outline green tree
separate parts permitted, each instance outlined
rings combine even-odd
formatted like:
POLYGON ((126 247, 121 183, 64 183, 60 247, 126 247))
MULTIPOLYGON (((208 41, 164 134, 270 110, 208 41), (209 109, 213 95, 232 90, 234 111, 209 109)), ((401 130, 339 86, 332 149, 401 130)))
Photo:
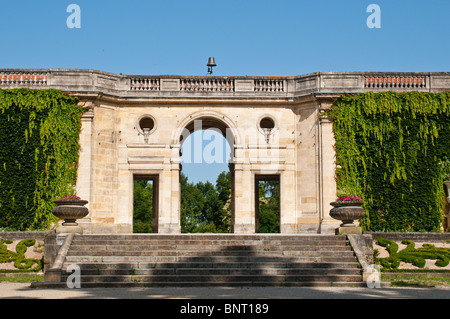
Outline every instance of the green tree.
POLYGON ((193 183, 189 183, 187 178, 182 172, 180 176, 181 200, 180 214, 181 222, 180 220, 182 233, 194 233, 203 221, 202 215, 202 211, 205 205, 204 197, 202 193, 193 183))
POLYGON ((224 205, 219 198, 219 194, 216 190, 214 185, 208 181, 209 182, 204 183, 200 182, 196 185, 198 189, 202 192, 204 199, 205 205, 202 211, 202 215, 205 222, 211 226, 214 225, 215 232, 222 232, 226 231, 226 227, 224 227, 222 219, 222 210, 224 205))
POLYGON ((182 173, 180 177, 181 195, 181 228, 183 233, 225 233, 230 231, 231 223, 230 205, 231 185, 230 173, 223 172, 219 176, 215 186, 208 181, 207 183, 199 182, 197 184, 189 183, 187 177, 182 173))
POLYGON ((231 171, 225 172, 225 171, 218 175, 216 182, 216 191, 218 195, 219 205, 220 206, 217 212, 216 222, 217 228, 219 232, 229 233, 231 229, 231 187, 232 189, 231 180, 231 171))
POLYGON ((220 174, 219 175, 216 181, 216 189, 219 195, 219 200, 224 203, 226 203, 230 201, 231 197, 231 172, 225 172, 225 171, 220 174))

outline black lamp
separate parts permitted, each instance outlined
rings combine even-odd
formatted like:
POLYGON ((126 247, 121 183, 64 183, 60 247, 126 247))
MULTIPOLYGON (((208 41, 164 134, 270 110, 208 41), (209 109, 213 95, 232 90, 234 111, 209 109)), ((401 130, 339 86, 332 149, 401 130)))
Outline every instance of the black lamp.
POLYGON ((213 67, 217 66, 216 65, 214 57, 209 57, 209 60, 207 65, 208 67, 208 74, 211 75, 212 75, 213 71, 213 67))

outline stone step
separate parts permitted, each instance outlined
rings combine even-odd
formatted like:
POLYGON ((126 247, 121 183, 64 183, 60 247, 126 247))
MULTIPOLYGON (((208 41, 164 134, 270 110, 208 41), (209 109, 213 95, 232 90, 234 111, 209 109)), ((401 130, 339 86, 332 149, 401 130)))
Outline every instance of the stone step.
MULTIPOLYGON (((253 235, 211 234, 191 234, 171 235, 149 234, 135 235, 76 235, 65 258, 65 269, 74 263, 80 267, 82 285, 95 287, 112 286, 134 286, 174 286, 178 287, 197 286, 328 286, 338 283, 357 286, 362 280, 362 272, 354 253, 345 236, 257 234, 253 235)), ((64 282, 70 273, 62 277, 64 282)))
POLYGON ((285 241, 290 240, 315 240, 346 241, 346 236, 340 235, 313 235, 315 234, 301 235, 263 234, 251 234, 247 235, 231 234, 181 234, 175 235, 153 234, 137 234, 115 235, 104 235, 87 234, 83 235, 76 235, 73 241, 82 240, 179 240, 183 241, 192 240, 198 241, 199 240, 218 240, 222 242, 229 240, 233 241, 248 240, 253 242, 259 240, 268 240, 270 241, 281 240, 285 241))
POLYGON ((275 240, 271 241, 267 240, 263 241, 224 241, 216 240, 212 241, 206 240, 191 240, 187 241, 179 240, 74 240, 72 245, 97 246, 139 246, 141 247, 164 246, 172 248, 195 247, 213 247, 234 246, 261 247, 270 246, 274 247, 279 246, 287 247, 294 246, 327 246, 334 247, 347 245, 346 241, 315 240, 277 241, 275 240))
MULTIPOLYGON (((248 282, 253 284, 263 282, 276 282, 280 283, 293 282, 312 282, 317 281, 321 282, 325 281, 332 282, 341 282, 345 281, 350 282, 355 282, 361 280, 361 275, 356 275, 273 275, 198 275, 194 276, 190 275, 157 275, 153 276, 145 275, 104 275, 87 275, 81 277, 81 283, 91 282, 95 283, 106 282, 139 282, 143 283, 162 282, 174 282, 179 283, 188 282, 211 283, 219 283, 226 284, 229 282, 248 282)), ((63 281, 67 281, 67 277, 63 276, 63 281)))
POLYGON ((89 250, 88 252, 80 250, 81 251, 70 251, 67 256, 84 256, 91 257, 100 256, 105 257, 109 256, 140 257, 150 256, 161 257, 173 257, 173 256, 190 258, 191 257, 228 257, 226 256, 235 257, 300 257, 342 257, 342 258, 355 256, 352 251, 342 251, 338 252, 334 251, 323 251, 319 252, 315 251, 263 251, 259 252, 247 251, 210 251, 206 252, 192 251, 164 250, 146 251, 95 251, 89 250))
POLYGON ((268 268, 264 267, 258 268, 216 268, 157 268, 145 269, 141 268, 137 269, 87 269, 81 268, 81 272, 82 276, 90 276, 94 275, 109 276, 125 276, 129 275, 144 276, 171 275, 188 275, 192 276, 209 275, 219 276, 226 275, 258 275, 262 276, 273 275, 320 275, 324 276, 335 275, 361 275, 361 270, 356 268, 350 269, 337 268, 333 269, 321 268, 268 268))
MULTIPOLYGON (((224 283, 220 282, 162 282, 154 281, 150 283, 134 281, 132 282, 83 282, 81 286, 83 288, 163 288, 181 288, 210 287, 280 287, 278 288, 292 287, 367 287, 367 283, 359 280, 354 282, 348 281, 318 281, 286 282, 244 282, 240 281, 236 282, 228 282, 224 283)), ((33 283, 32 288, 39 288, 62 289, 67 288, 67 283, 63 281, 59 283, 50 282, 50 283, 45 282, 33 283)))
MULTIPOLYGON (((151 262, 155 263, 160 262, 184 262, 188 261, 193 262, 270 262, 279 260, 279 257, 246 256, 199 256, 188 257, 178 256, 66 256, 66 262, 70 263, 93 262, 93 263, 100 262, 151 262)), ((312 263, 321 262, 356 262, 356 257, 289 257, 290 262, 312 263)))
POLYGON ((351 246, 307 245, 254 245, 250 246, 234 245, 219 246, 191 245, 125 245, 121 244, 115 245, 102 245, 82 244, 78 243, 71 246, 70 252, 83 251, 96 252, 119 251, 186 251, 213 251, 217 252, 226 251, 240 251, 260 253, 265 252, 299 251, 332 251, 339 252, 352 251, 351 246))
POLYGON ((120 263, 116 262, 110 263, 101 263, 97 262, 93 263, 82 263, 76 264, 83 270, 126 270, 149 269, 161 269, 188 268, 192 269, 201 268, 240 268, 259 268, 263 267, 268 268, 282 268, 311 269, 360 269, 359 264, 354 261, 352 262, 331 262, 323 263, 319 262, 313 263, 300 263, 280 261, 274 262, 266 262, 262 263, 258 262, 186 262, 164 263, 131 262, 125 263, 120 263))

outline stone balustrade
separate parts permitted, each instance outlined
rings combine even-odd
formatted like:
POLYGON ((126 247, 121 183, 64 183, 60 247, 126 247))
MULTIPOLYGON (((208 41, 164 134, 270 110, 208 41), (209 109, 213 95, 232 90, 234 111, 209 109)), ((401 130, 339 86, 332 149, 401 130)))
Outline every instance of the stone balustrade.
POLYGON ((374 89, 382 88, 393 89, 397 88, 402 89, 421 89, 427 87, 427 76, 404 75, 400 75, 390 74, 391 75, 378 76, 374 76, 366 75, 364 79, 364 87, 374 89))
POLYGON ((284 80, 280 79, 256 79, 255 82, 255 92, 284 92, 284 80))
POLYGON ((159 91, 160 87, 160 83, 159 79, 139 78, 131 78, 130 81, 131 82, 130 89, 132 91, 159 91))
POLYGON ((215 78, 206 77, 202 78, 184 78, 180 79, 180 91, 197 92, 234 92, 234 82, 232 79, 220 78, 215 78))
POLYGON ((27 87, 44 87, 60 89, 64 91, 75 92, 102 92, 124 97, 167 96, 183 96, 204 95, 212 97, 217 96, 225 96, 284 97, 288 98, 316 93, 360 93, 370 91, 392 90, 401 92, 415 90, 419 91, 440 92, 448 90, 450 86, 450 73, 439 72, 425 73, 335 72, 320 72, 297 76, 273 76, 269 77, 235 76, 187 76, 121 75, 94 70, 72 69, 55 69, 37 70, 15 69, 0 69, 0 87, 4 88, 27 87))
POLYGON ((3 86, 13 85, 22 86, 43 86, 47 85, 47 72, 35 71, 30 70, 30 71, 25 70, 23 71, 0 71, 0 85, 3 86))

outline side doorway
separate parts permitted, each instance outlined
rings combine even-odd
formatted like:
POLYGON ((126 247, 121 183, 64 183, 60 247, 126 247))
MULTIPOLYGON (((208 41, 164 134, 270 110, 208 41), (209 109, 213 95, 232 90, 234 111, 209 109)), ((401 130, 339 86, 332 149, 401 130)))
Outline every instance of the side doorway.
POLYGON ((158 233, 158 222, 159 182, 159 175, 134 175, 133 180, 133 233, 158 233))
POLYGON ((280 175, 255 175, 255 233, 280 233, 280 175))

